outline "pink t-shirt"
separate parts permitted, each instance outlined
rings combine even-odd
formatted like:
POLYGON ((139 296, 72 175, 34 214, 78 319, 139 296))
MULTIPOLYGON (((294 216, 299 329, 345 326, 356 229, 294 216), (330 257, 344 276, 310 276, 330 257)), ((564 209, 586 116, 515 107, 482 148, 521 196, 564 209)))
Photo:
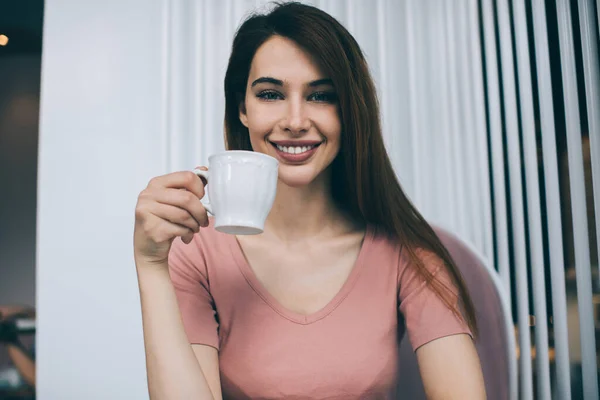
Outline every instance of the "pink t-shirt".
MULTIPOLYGON (((278 303, 262 285, 247 262, 236 237, 214 231, 212 221, 210 227, 201 230, 187 246, 178 238, 173 244, 169 258, 170 271, 189 343, 208 345, 218 348, 222 389, 224 399, 386 399, 396 397, 396 375, 402 370, 398 363, 398 346, 406 330, 413 349, 437 338, 460 333, 470 334, 468 327, 458 319, 407 265, 407 256, 403 254, 401 245, 392 241, 372 228, 368 229, 356 262, 346 282, 336 296, 321 310, 306 316, 290 311, 278 303)), ((439 258, 422 252, 420 256, 432 272, 441 273, 439 258)))

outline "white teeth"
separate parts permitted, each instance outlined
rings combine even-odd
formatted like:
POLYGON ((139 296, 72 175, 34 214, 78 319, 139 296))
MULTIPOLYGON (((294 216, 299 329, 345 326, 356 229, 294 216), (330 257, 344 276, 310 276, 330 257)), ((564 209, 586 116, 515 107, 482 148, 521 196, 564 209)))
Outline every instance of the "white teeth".
POLYGON ((313 149, 317 145, 305 146, 286 146, 276 145, 278 149, 279 150, 286 153, 293 154, 300 154, 308 151, 313 149))

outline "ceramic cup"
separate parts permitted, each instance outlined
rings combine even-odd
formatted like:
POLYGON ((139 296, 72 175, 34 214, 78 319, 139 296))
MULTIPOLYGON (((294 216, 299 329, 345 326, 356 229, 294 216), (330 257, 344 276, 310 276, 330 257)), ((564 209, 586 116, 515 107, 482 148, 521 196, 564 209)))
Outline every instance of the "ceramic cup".
POLYGON ((193 171, 196 175, 205 179, 207 183, 207 192, 209 203, 204 204, 207 211, 215 217, 215 229, 224 233, 238 235, 247 235, 263 233, 264 224, 273 204, 276 192, 278 176, 278 161, 274 158, 259 152, 234 150, 222 152, 209 156, 209 162, 208 171, 197 169, 193 171))

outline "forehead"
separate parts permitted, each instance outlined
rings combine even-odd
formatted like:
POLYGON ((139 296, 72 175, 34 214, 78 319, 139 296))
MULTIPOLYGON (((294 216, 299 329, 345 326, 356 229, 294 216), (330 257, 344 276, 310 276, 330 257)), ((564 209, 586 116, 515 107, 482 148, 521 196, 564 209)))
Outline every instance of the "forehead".
POLYGON ((295 42, 290 39, 279 36, 273 36, 260 46, 255 55, 252 61, 250 72, 250 81, 259 77, 268 76, 290 82, 294 82, 298 81, 307 82, 325 77, 321 69, 313 56, 302 48, 295 42))

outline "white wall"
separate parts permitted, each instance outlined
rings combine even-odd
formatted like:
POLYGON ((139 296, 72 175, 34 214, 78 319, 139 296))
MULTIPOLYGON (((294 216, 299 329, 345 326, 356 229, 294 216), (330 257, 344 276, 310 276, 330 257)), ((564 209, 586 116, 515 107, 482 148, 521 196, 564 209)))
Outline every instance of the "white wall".
POLYGON ((137 195, 149 178, 166 171, 163 157, 163 104, 165 97, 163 82, 164 62, 161 31, 163 16, 160 1, 132 0, 81 1, 77 0, 46 0, 43 51, 38 192, 39 196, 37 265, 38 299, 38 393, 41 400, 96 399, 142 399, 147 397, 139 300, 132 251, 132 236, 134 209, 137 195))

